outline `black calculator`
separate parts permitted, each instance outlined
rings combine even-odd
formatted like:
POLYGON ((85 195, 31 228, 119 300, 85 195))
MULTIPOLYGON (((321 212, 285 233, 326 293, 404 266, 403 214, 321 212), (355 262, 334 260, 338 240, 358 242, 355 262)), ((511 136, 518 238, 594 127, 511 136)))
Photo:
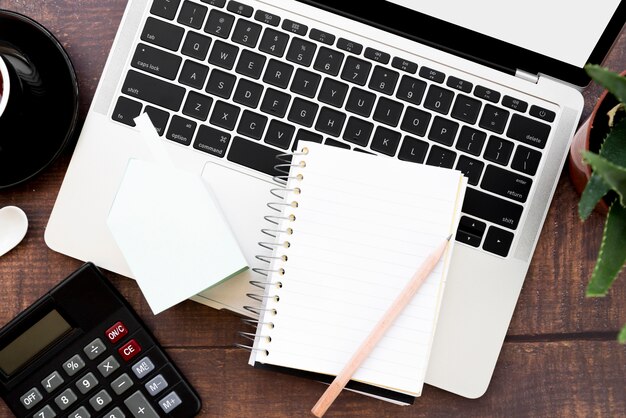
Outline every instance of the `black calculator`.
POLYGON ((201 404, 199 397, 132 308, 92 263, 87 263, 0 330, 0 394, 14 414, 19 417, 46 418, 60 417, 79 418, 141 418, 170 417, 183 418, 195 416, 200 410, 201 404))

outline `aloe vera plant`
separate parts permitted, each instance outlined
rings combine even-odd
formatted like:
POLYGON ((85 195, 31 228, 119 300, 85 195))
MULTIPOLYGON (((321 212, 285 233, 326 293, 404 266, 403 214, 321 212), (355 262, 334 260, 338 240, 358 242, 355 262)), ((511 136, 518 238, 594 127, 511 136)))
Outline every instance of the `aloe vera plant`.
MULTIPOLYGON (((598 154, 587 150, 583 154, 583 160, 592 167, 592 175, 582 195, 579 204, 579 215, 583 221, 587 219, 600 199, 604 198, 609 206, 609 211, 605 222, 601 244, 595 267, 586 291, 587 297, 596 297, 605 296, 626 262, 626 107, 626 78, 597 65, 587 65, 586 70, 593 80, 607 89, 620 103, 609 112, 610 129, 602 144, 598 154)), ((626 325, 618 333, 618 339, 622 344, 626 344, 626 325)))

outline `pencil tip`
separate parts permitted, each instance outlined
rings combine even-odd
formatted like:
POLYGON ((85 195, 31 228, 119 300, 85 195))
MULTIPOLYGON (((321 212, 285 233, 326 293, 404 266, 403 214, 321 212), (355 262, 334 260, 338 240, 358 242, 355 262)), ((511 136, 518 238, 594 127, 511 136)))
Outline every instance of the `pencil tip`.
POLYGON ((451 237, 452 239, 452 234, 450 234, 446 239, 446 241, 450 241, 451 237))

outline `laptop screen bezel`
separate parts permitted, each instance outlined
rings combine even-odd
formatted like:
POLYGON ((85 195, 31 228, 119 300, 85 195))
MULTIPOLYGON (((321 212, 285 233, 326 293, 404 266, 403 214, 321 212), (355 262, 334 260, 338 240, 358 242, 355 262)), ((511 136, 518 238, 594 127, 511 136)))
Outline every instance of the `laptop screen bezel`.
MULTIPOLYGON (((490 67, 512 74, 519 70, 532 74, 544 74, 580 87, 586 86, 590 81, 584 69, 564 62, 456 25, 403 7, 384 0, 370 0, 366 2, 346 2, 334 0, 296 0, 296 1, 318 7, 381 29, 443 50, 490 67)), ((610 49, 625 23, 626 9, 626 1, 622 0, 605 29, 587 61, 589 63, 600 64, 610 49)))

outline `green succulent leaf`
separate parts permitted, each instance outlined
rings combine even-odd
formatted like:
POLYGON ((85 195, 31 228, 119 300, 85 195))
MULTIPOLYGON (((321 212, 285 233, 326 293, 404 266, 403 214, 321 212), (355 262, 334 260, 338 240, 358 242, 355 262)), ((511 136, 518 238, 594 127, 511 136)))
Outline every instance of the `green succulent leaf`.
POLYGON ((607 69, 597 65, 588 65, 584 68, 591 78, 610 92, 622 103, 626 103, 626 77, 623 77, 607 69))
POLYGON ((578 207, 579 217, 583 220, 587 219, 593 211, 598 202, 602 199, 604 195, 610 191, 610 186, 597 174, 593 173, 581 196, 578 207))
POLYGON ((605 296, 626 261, 626 208, 622 207, 618 202, 614 202, 611 206, 606 221, 599 253, 595 267, 589 284, 587 288, 586 295, 590 297, 605 296))
POLYGON ((626 168, 619 166, 596 154, 587 151, 583 153, 583 157, 586 162, 590 164, 595 174, 601 177, 619 196, 621 205, 626 207, 626 168))
POLYGON ((618 341, 622 344, 626 344, 626 324, 622 329, 618 335, 618 341))

